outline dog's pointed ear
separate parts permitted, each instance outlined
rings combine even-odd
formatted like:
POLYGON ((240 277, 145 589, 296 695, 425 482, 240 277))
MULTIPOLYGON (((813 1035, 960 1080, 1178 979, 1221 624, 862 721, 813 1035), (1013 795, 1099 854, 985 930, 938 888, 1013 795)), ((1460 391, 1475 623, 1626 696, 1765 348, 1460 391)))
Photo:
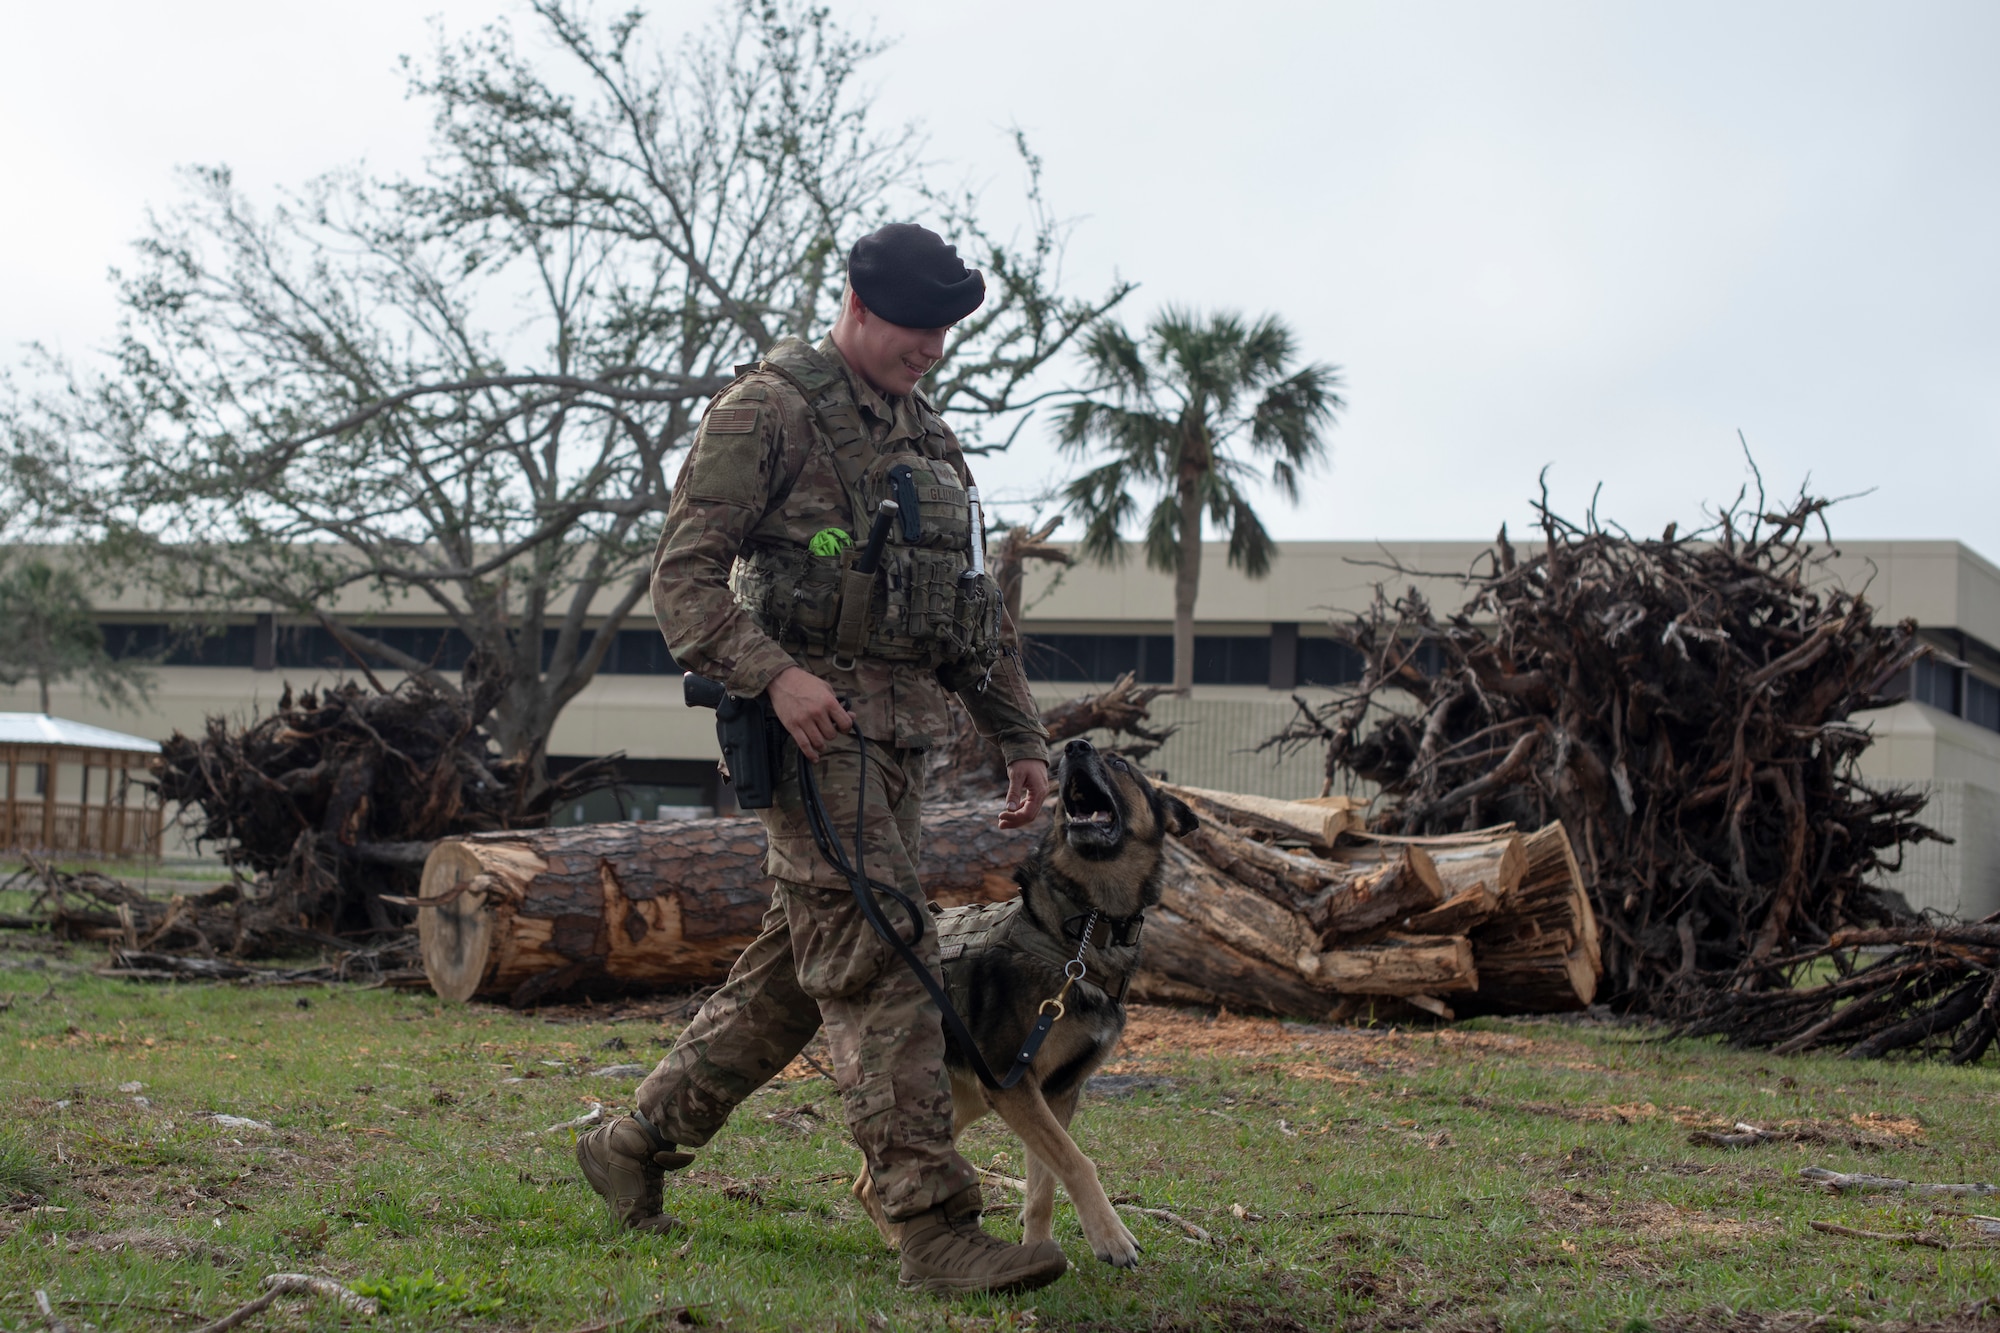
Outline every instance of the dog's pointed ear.
POLYGON ((1175 836, 1183 837, 1195 831, 1199 826, 1199 820, 1191 808, 1181 800, 1169 794, 1161 793, 1161 809, 1166 829, 1175 836))

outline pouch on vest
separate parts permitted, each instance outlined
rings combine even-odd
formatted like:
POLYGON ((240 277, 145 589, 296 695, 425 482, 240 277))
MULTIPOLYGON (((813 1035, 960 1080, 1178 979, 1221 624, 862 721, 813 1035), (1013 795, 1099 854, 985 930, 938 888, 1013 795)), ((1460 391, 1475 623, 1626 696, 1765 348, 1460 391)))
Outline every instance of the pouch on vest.
POLYGON ((846 660, 863 656, 933 666, 971 662, 989 666, 1001 649, 998 588, 991 578, 969 579, 971 526, 967 491, 945 456, 949 440, 931 413, 925 435, 879 453, 869 444, 844 376, 805 345, 788 340, 772 350, 765 363, 789 377, 805 395, 817 426, 818 444, 841 478, 851 530, 864 528, 856 515, 872 515, 883 499, 896 499, 908 521, 894 525, 874 580, 853 571, 854 547, 835 557, 818 557, 788 544, 760 546, 740 553, 730 580, 738 601, 764 629, 789 650, 846 660))

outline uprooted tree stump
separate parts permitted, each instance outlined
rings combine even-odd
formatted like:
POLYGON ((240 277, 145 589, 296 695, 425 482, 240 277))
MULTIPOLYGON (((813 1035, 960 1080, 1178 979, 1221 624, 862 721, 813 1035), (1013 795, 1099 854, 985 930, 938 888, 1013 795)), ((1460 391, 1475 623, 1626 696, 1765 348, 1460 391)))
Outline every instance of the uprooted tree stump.
MULTIPOLYGON (((1607 1000, 1629 1010, 1684 1017, 1720 1012, 1708 991, 1784 986, 1788 963, 1846 927, 1899 925, 1897 903, 1870 886, 1910 842, 1938 836, 1916 820, 1924 793, 1869 786, 1856 763, 1872 736, 1851 715, 1888 703, 1885 685, 1926 651, 1911 622, 1880 626, 1866 600, 1829 577, 1830 549, 1807 540, 1829 502, 1804 495, 1783 508, 1757 500, 1725 509, 1710 528, 1641 540, 1591 519, 1579 527, 1539 504, 1542 541, 1517 553, 1503 531, 1481 564, 1463 576, 1467 603, 1441 616, 1414 590, 1335 627, 1364 659, 1361 680, 1323 704, 1299 699, 1297 719, 1269 748, 1324 747, 1328 789, 1359 779, 1380 788, 1370 826, 1379 832, 1427 836, 1509 819, 1528 829, 1559 820, 1569 832, 1603 937, 1607 1000)), ((1517 975, 1532 990, 1539 959, 1517 975)))
POLYGON ((301 943, 340 943, 340 931, 397 932, 404 925, 387 907, 412 890, 435 839, 459 834, 542 825, 552 808, 606 782, 611 757, 544 782, 526 759, 501 756, 480 726, 487 704, 411 678, 393 689, 366 689, 350 683, 318 691, 285 689, 274 711, 245 725, 214 715, 198 738, 175 733, 155 762, 154 777, 162 799, 183 805, 198 842, 218 843, 227 862, 254 873, 255 881, 207 903, 187 902, 177 924, 244 957, 296 948, 301 943))

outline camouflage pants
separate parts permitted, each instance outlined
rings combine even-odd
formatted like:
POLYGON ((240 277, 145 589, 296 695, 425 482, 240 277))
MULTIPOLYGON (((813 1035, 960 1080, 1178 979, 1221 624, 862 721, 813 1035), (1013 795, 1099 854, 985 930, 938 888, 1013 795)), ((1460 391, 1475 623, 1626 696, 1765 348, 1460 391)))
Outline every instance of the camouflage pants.
MULTIPOLYGON (((928 1210, 975 1182, 975 1172, 952 1146, 950 1091, 939 1010, 906 966, 865 922, 848 886, 819 856, 811 840, 795 772, 781 782, 773 809, 759 812, 769 835, 768 869, 779 881, 759 935, 635 1095, 636 1104, 666 1138, 683 1147, 704 1145, 742 1101, 785 1067, 824 1025, 848 1125, 865 1158, 886 1215, 898 1221, 928 1210)), ((857 796, 864 802, 865 871, 923 904, 918 869, 924 752, 869 744, 865 793, 852 736, 839 738, 817 767, 821 793, 839 836, 852 858, 857 796)), ((929 928, 916 952, 938 973, 937 933, 929 928)), ((901 908, 889 899, 884 913, 900 925, 901 908)))

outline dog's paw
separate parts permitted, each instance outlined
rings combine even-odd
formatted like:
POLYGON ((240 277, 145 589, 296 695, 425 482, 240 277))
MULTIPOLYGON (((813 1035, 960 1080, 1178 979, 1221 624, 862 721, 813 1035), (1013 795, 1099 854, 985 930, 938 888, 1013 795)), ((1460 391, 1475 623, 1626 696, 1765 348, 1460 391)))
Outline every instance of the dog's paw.
POLYGON ((1124 1225, 1114 1219, 1109 1230, 1103 1235, 1090 1238, 1093 1252, 1098 1259, 1118 1268, 1127 1269, 1137 1267, 1139 1247, 1134 1237, 1124 1225))

